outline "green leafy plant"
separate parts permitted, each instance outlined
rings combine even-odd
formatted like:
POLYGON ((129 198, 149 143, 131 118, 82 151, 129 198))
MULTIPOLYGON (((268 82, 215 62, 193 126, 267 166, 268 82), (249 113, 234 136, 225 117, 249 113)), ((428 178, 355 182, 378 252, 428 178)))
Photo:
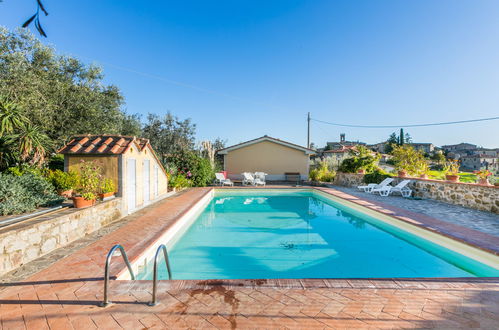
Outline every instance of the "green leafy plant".
POLYGON ((359 145, 349 151, 349 158, 344 159, 338 169, 340 172, 349 173, 356 173, 360 170, 364 170, 368 173, 373 171, 376 168, 380 158, 380 155, 373 152, 367 148, 359 145))
POLYGON ((183 188, 192 186, 192 182, 184 175, 182 174, 178 174, 178 175, 172 178, 172 181, 171 186, 174 188, 183 188))
POLYGON ((76 187, 77 192, 82 195, 91 193, 95 196, 99 189, 99 185, 101 177, 101 168, 99 164, 95 161, 87 161, 81 160, 79 167, 79 178, 78 183, 76 187))
POLYGON ((328 163, 326 161, 322 161, 318 164, 318 168, 313 169, 309 172, 309 176, 310 180, 314 181, 325 182, 332 182, 336 176, 336 172, 333 170, 329 169, 328 163))
POLYGON ((87 200, 94 200, 96 199, 96 195, 94 193, 88 192, 86 193, 84 193, 80 196, 84 199, 87 200))
POLYGON ((376 184, 381 182, 385 179, 392 176, 391 174, 387 172, 380 168, 376 168, 375 170, 370 173, 365 174, 363 179, 365 183, 369 184, 370 183, 376 183, 376 184))
POLYGON ((106 179, 102 180, 100 188, 100 192, 104 194, 107 193, 113 193, 116 191, 116 187, 113 180, 109 178, 104 178, 106 179))
POLYGON ((49 178, 55 188, 58 192, 67 191, 73 189, 77 186, 79 181, 79 177, 78 173, 74 171, 64 172, 60 170, 56 170, 50 172, 49 178))
POLYGON ((426 161, 422 152, 415 150, 411 145, 407 145, 394 146, 392 153, 395 164, 395 168, 399 171, 405 171, 411 175, 415 175, 420 174, 422 170, 426 161))
POLYGON ((449 159, 445 164, 443 168, 443 170, 446 175, 458 175, 460 166, 458 160, 453 159, 449 159))
POLYGON ((61 203, 64 199, 56 194, 52 185, 47 180, 40 176, 35 175, 31 173, 25 173, 19 176, 8 174, 4 174, 0 173, 0 215, 16 214, 33 211, 38 207, 43 206, 47 206, 61 203))

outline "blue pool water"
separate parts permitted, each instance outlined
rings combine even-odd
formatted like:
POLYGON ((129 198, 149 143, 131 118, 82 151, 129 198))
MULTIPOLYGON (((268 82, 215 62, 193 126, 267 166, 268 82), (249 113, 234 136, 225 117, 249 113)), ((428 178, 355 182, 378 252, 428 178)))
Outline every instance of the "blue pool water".
MULTIPOLYGON (((252 192, 222 191, 217 193, 213 199, 185 233, 173 246, 168 246, 173 279, 245 279, 268 278, 375 278, 398 277, 450 277, 499 276, 499 270, 490 267, 401 230, 309 191, 292 192, 272 192, 259 190, 252 192)), ((151 264, 138 277, 145 279, 152 279, 151 264)), ((166 279, 166 266, 160 265, 160 279, 166 279)))

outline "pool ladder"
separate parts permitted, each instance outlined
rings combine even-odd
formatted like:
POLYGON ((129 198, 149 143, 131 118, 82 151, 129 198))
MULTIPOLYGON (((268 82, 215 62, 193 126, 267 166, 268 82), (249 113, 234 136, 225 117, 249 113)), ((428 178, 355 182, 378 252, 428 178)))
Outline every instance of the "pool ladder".
MULTIPOLYGON (((126 253, 124 249, 120 244, 117 244, 111 248, 106 258, 104 280, 104 295, 103 302, 99 305, 104 308, 110 304, 108 294, 110 266, 110 262, 112 257, 117 249, 119 249, 130 274, 131 280, 135 280, 134 273, 126 253)), ((154 259, 153 278, 153 285, 152 300, 147 304, 150 306, 155 306, 157 303, 156 295, 157 297, 158 266, 158 261, 160 256, 160 252, 163 252, 164 258, 166 265, 168 273, 168 279, 172 280, 171 269, 169 262, 169 259, 166 247, 163 243, 158 248, 155 255, 154 259)))

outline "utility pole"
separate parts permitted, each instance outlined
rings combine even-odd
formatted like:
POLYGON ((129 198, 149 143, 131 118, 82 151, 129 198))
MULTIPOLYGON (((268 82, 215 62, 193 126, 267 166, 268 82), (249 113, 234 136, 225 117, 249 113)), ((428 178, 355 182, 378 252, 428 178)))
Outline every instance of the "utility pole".
POLYGON ((310 148, 310 119, 311 121, 310 116, 310 112, 308 112, 307 121, 307 148, 310 148))

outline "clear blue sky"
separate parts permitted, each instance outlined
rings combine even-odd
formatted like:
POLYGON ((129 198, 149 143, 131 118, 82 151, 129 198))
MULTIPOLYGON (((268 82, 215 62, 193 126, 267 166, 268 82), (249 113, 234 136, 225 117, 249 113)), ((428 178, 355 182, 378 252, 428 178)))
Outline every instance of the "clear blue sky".
MULTIPOLYGON (((67 1, 43 0, 50 16, 41 18, 48 37, 45 41, 55 46, 59 53, 74 55, 89 63, 95 62, 103 65, 107 82, 118 85, 125 97, 127 112, 139 114, 172 112, 182 118, 190 117, 198 126, 198 139, 226 138, 232 144, 266 134, 300 144, 306 144, 306 114, 309 110, 314 118, 348 124, 381 125, 443 121, 499 116, 499 1, 455 0, 425 1, 373 1, 293 0, 157 1, 93 0, 67 1)), ((499 121, 454 126, 408 129, 416 142, 433 142, 437 145, 470 142, 489 147, 499 147, 499 121)), ((374 143, 386 139, 393 129, 361 129, 341 128, 312 123, 312 141, 319 145, 337 139, 340 133, 345 132, 348 139, 374 143)), ((4 0, 0 5, 0 24, 12 29, 18 26, 35 10, 35 0, 4 0)))

